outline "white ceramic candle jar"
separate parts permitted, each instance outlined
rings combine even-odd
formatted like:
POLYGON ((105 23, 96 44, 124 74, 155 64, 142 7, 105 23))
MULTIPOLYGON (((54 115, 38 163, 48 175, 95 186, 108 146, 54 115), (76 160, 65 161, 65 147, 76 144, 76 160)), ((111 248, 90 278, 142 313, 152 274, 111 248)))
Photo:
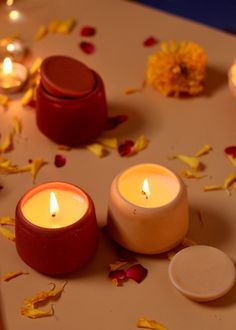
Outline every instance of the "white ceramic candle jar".
POLYGON ((129 168, 115 177, 111 186, 109 203, 108 208, 108 228, 111 235, 114 240, 124 247, 135 252, 147 254, 154 254, 167 251, 180 243, 186 234, 189 224, 189 214, 186 188, 183 182, 178 176, 168 169, 160 165, 155 164, 143 163, 129 168))

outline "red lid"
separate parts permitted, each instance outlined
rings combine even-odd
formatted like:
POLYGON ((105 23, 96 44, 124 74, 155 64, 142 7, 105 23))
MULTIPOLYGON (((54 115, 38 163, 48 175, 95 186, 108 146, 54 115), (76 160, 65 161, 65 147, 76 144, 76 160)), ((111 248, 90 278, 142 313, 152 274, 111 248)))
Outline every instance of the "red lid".
POLYGON ((48 57, 42 62, 40 71, 41 75, 41 81, 45 89, 51 94, 55 96, 64 97, 73 97, 78 98, 83 96, 89 93, 94 88, 96 81, 93 71, 89 69, 86 65, 75 59, 67 56, 56 55, 48 57))

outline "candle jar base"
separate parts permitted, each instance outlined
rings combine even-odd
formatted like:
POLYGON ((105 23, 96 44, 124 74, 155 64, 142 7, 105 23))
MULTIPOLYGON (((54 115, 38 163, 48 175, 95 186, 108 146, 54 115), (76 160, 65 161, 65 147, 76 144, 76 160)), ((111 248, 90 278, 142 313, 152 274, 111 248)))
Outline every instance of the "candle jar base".
MULTIPOLYGON (((147 208, 135 205, 126 200, 119 191, 119 182, 120 178, 124 172, 117 176, 113 181, 111 186, 109 203, 108 208, 108 219, 107 221, 109 233, 114 240, 122 246, 134 252, 145 254, 156 254, 168 251, 180 243, 186 235, 189 225, 189 216, 186 187, 179 177, 169 170, 161 166, 153 164, 140 164, 150 169, 156 169, 171 176, 179 186, 177 195, 167 204, 157 207, 153 207, 147 208)), ((141 165, 137 165, 129 169, 131 171, 141 165)))
MULTIPOLYGON (((59 228, 46 228, 35 225, 26 219, 22 211, 22 207, 29 197, 44 188, 50 186, 56 187, 62 183, 46 183, 34 188, 23 196, 16 206, 16 248, 19 255, 25 263, 37 271, 44 274, 52 276, 57 276, 73 272, 80 268, 90 261, 96 252, 98 244, 98 230, 95 212, 94 205, 90 197, 86 195, 88 199, 88 208, 83 217, 76 222, 68 226, 59 228)), ((72 185, 63 183, 69 189, 77 190, 79 188, 72 185)))

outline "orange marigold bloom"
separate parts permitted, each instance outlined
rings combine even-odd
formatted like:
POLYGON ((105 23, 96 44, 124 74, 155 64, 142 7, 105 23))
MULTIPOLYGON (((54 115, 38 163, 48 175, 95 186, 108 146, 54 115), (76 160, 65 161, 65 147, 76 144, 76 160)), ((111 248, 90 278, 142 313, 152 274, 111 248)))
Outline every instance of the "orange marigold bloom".
POLYGON ((206 51, 197 44, 193 42, 183 41, 179 43, 173 41, 168 42, 170 43, 164 42, 161 45, 161 50, 155 54, 150 56, 148 60, 146 76, 147 74, 147 83, 152 86, 163 95, 168 96, 172 95, 175 96, 188 95, 192 96, 200 94, 203 90, 203 83, 205 79, 207 58, 206 51))

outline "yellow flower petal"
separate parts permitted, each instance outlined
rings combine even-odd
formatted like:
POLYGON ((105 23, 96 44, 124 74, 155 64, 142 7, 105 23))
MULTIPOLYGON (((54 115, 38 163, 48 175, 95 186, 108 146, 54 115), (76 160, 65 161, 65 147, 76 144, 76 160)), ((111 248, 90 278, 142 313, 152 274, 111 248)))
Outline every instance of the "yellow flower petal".
POLYGON ((180 154, 178 154, 174 156, 173 159, 177 159, 190 166, 193 170, 198 171, 200 169, 201 165, 201 164, 198 158, 197 158, 193 156, 188 156, 180 154))
POLYGON ((86 146, 86 149, 90 151, 100 158, 104 157, 106 155, 106 151, 102 145, 98 143, 92 143, 94 144, 90 144, 86 146))
POLYGON ((30 170, 31 173, 33 178, 33 182, 35 182, 36 178, 37 175, 42 166, 44 166, 46 163, 42 157, 40 157, 33 160, 30 164, 26 165, 29 166, 30 170))
POLYGON ((7 282, 21 275, 25 275, 30 273, 27 272, 19 271, 15 272, 9 272, 3 275, 5 276, 2 277, 2 281, 7 281, 7 282))
POLYGON ((118 148, 118 142, 117 138, 111 138, 101 137, 97 139, 98 142, 104 146, 109 148, 117 150, 118 148))
POLYGON ((9 216, 3 216, 1 217, 0 218, 0 225, 13 225, 14 227, 15 223, 15 219, 14 219, 9 216))
POLYGON ((165 326, 158 322, 154 320, 147 320, 146 318, 142 317, 140 317, 137 322, 137 326, 138 328, 142 328, 158 330, 167 330, 167 328, 165 326))
POLYGON ((12 119, 12 124, 14 132, 15 133, 18 135, 20 135, 22 130, 22 127, 21 122, 18 117, 14 116, 12 119))
POLYGON ((128 95, 140 92, 142 90, 139 88, 127 88, 124 92, 125 95, 128 95))
POLYGON ((236 182, 236 174, 229 174, 225 180, 224 181, 224 185, 223 185, 225 189, 227 189, 231 186, 236 182))
POLYGON ((209 153, 212 149, 212 148, 211 146, 207 144, 208 145, 204 145, 195 155, 195 157, 200 157, 204 155, 209 153))
POLYGON ((46 36, 48 32, 47 27, 46 27, 43 25, 41 25, 38 29, 38 30, 35 36, 34 35, 34 40, 37 41, 42 39, 46 36))
POLYGON ((44 317, 46 317, 54 315, 54 311, 52 306, 51 305, 51 310, 49 311, 40 310, 35 308, 24 307, 21 309, 21 313, 22 315, 27 317, 33 319, 44 317))
POLYGON ((0 105, 4 107, 7 107, 9 104, 9 98, 5 95, 1 95, 0 93, 0 105))
POLYGON ((37 57, 34 62, 31 66, 29 71, 31 76, 32 75, 33 75, 38 72, 42 62, 42 58, 41 57, 37 57))
POLYGON ((5 228, 1 226, 0 227, 0 233, 6 238, 12 241, 15 241, 15 234, 6 228, 5 228))
POLYGON ((192 171, 186 169, 182 169, 184 170, 181 170, 181 174, 186 178, 192 179, 190 178, 196 179, 200 179, 206 176, 207 175, 197 175, 197 174, 192 172, 192 171))
POLYGON ((61 23, 57 26, 56 31, 58 33, 67 34, 71 32, 74 27, 76 23, 77 22, 73 19, 66 19, 59 22, 61 23))
POLYGON ((137 153, 142 150, 143 150, 147 147, 149 142, 147 138, 143 135, 141 135, 136 141, 132 149, 131 155, 132 154, 133 154, 137 153))
POLYGON ((236 157, 230 156, 232 155, 227 155, 227 157, 232 164, 236 167, 236 157))
POLYGON ((3 142, 1 146, 0 144, 0 153, 4 153, 9 151, 13 149, 13 135, 12 133, 8 134, 8 137, 7 135, 3 142))
POLYGON ((110 263, 110 264, 109 266, 111 271, 119 270, 121 269, 129 263, 128 261, 115 261, 114 263, 110 263))
POLYGON ((49 23, 48 27, 48 31, 52 33, 56 33, 59 26, 61 22, 60 20, 53 20, 49 23))
POLYGON ((31 86, 24 94, 21 100, 21 104, 24 106, 28 105, 33 99, 34 97, 34 90, 31 86))
POLYGON ((224 188, 223 186, 217 185, 205 185, 203 188, 204 192, 213 191, 219 190, 223 190, 224 188))

